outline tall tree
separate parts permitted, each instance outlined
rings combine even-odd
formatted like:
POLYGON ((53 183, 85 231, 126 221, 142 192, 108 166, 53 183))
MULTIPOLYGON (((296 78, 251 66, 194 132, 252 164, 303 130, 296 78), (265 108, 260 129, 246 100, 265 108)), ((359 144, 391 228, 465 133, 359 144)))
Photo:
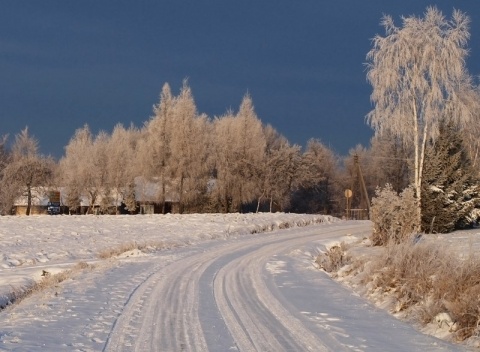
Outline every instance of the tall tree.
POLYGON ((62 178, 62 183, 66 190, 65 201, 70 210, 74 212, 80 207, 82 198, 86 196, 89 201, 89 212, 96 200, 98 193, 95 187, 95 181, 97 170, 95 170, 94 151, 93 145, 94 138, 87 124, 84 127, 76 130, 74 135, 65 148, 65 155, 60 161, 60 166, 62 178))
POLYGON ((392 186, 393 190, 399 193, 408 186, 411 181, 410 164, 412 164, 408 149, 399 139, 386 132, 385 134, 374 136, 371 140, 370 154, 371 162, 367 171, 372 179, 372 183, 374 191, 378 187, 383 187, 388 183, 392 186))
POLYGON ((11 196, 9 196, 10 190, 7 186, 3 184, 4 171, 11 159, 11 154, 7 147, 8 136, 4 134, 4 136, 0 138, 0 215, 6 214, 10 214, 12 206, 11 196))
POLYGON ((266 199, 269 204, 268 211, 273 212, 274 203, 282 212, 290 205, 291 194, 295 186, 301 163, 301 156, 300 147, 295 145, 291 146, 286 138, 277 132, 271 125, 267 125, 264 129, 266 144, 265 160, 262 167, 258 168, 259 183, 260 191, 257 203, 257 212, 259 211, 261 203, 266 199))
POLYGON ((92 170, 90 181, 87 188, 87 196, 90 203, 90 207, 89 211, 92 212, 97 202, 102 213, 107 213, 114 204, 113 193, 113 185, 109 182, 111 181, 110 176, 111 171, 108 161, 110 157, 109 153, 110 135, 104 131, 100 131, 94 139, 91 146, 89 158, 91 170, 92 170))
POLYGON ((136 208, 134 190, 134 179, 136 175, 135 154, 135 150, 139 135, 138 130, 132 126, 128 129, 127 129, 120 124, 116 125, 108 142, 107 150, 108 176, 108 183, 113 191, 115 205, 123 201, 128 211, 134 211, 136 208))
POLYGON ((235 132, 232 141, 235 147, 235 157, 233 165, 233 171, 237 177, 237 193, 236 210, 240 212, 242 204, 246 204, 251 202, 258 198, 260 192, 259 177, 260 170, 264 167, 265 153, 266 142, 262 124, 255 113, 253 102, 249 94, 246 94, 241 103, 239 110, 234 119, 234 128, 235 132))
POLYGON ((160 95, 160 100, 158 104, 154 106, 154 115, 145 127, 147 128, 146 139, 143 147, 148 149, 141 151, 145 158, 141 158, 145 161, 147 179, 151 181, 160 183, 160 191, 156 198, 162 203, 162 213, 166 212, 167 188, 172 186, 171 153, 171 145, 175 103, 175 98, 172 94, 169 84, 165 82, 160 95))
POLYGON ((220 205, 221 210, 226 212, 241 211, 243 205, 250 204, 259 198, 262 192, 261 187, 261 169, 264 168, 266 143, 262 124, 256 115, 251 97, 247 94, 243 99, 238 112, 235 114, 230 111, 214 121, 214 130, 213 147, 215 163, 214 169, 215 181, 215 187, 212 192, 212 196, 220 205))
POLYGON ((27 128, 26 128, 16 135, 12 150, 11 160, 3 170, 2 186, 8 189, 12 200, 20 196, 26 196, 27 200, 27 206, 26 215, 30 215, 33 195, 32 189, 41 187, 48 186, 52 177, 55 164, 52 158, 41 156, 38 150, 38 142, 34 137, 30 135, 27 128))
POLYGON ((338 159, 334 153, 318 139, 312 139, 308 141, 306 149, 302 156, 299 170, 298 181, 298 188, 295 192, 292 202, 292 210, 299 212, 318 213, 331 213, 336 193, 339 194, 336 184, 337 179, 338 159))
POLYGON ((457 228, 463 227, 470 222, 473 209, 480 204, 480 181, 478 176, 473 170, 467 153, 463 147, 462 138, 451 122, 441 123, 439 131, 439 137, 432 146, 427 147, 424 174, 422 185, 422 230, 426 232, 442 233, 449 232, 457 228))
POLYGON ((376 106, 367 116, 367 120, 377 133, 381 134, 387 131, 398 137, 407 145, 412 145, 414 149, 414 183, 417 202, 417 223, 420 227, 421 211, 421 187, 426 143, 438 135, 439 121, 448 114, 456 124, 464 126, 470 122, 477 103, 471 78, 468 74, 465 65, 465 59, 468 52, 466 45, 469 38, 469 18, 462 12, 455 10, 451 20, 447 20, 438 9, 429 6, 423 18, 412 16, 403 18, 403 27, 396 27, 390 16, 384 16, 381 22, 387 32, 385 37, 378 35, 373 39, 373 47, 367 56, 368 66, 367 78, 373 88, 371 99, 376 106))
POLYGON ((237 176, 234 169, 234 165, 236 161, 235 154, 235 145, 231 142, 235 139, 236 132, 234 128, 235 115, 230 111, 213 121, 213 141, 212 145, 214 160, 214 170, 213 175, 215 179, 215 183, 211 192, 212 204, 213 210, 227 213, 233 211, 234 204, 236 198, 237 176))
POLYGON ((208 137, 207 132, 208 118, 204 115, 198 116, 197 110, 191 89, 188 85, 188 81, 184 80, 183 85, 179 94, 175 99, 173 113, 170 145, 171 161, 168 166, 171 171, 172 185, 176 195, 178 196, 179 211, 183 212, 186 205, 193 205, 198 197, 206 191, 208 173, 207 164, 208 137))

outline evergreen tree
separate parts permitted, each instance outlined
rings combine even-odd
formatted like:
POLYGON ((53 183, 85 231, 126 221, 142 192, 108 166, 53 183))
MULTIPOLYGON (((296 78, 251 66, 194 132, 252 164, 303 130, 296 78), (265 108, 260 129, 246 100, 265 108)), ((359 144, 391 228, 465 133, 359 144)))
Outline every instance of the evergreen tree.
POLYGON ((439 131, 439 138, 426 150, 424 176, 422 184, 422 230, 426 232, 443 233, 452 231, 457 228, 461 228, 470 223, 470 216, 476 205, 480 203, 480 190, 478 182, 466 152, 463 147, 461 136, 458 131, 454 128, 453 123, 449 121, 441 124, 439 131))

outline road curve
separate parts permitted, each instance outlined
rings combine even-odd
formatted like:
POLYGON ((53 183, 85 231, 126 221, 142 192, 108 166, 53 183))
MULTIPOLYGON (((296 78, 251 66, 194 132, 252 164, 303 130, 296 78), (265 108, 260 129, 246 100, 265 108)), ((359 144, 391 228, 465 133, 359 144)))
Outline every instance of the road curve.
MULTIPOLYGON (((352 337, 339 329, 333 329, 331 324, 318 324, 301 309, 302 299, 297 293, 291 302, 288 298, 292 288, 285 288, 266 268, 275 259, 315 241, 328 241, 348 234, 362 236, 370 231, 370 224, 366 222, 345 222, 337 224, 330 224, 283 230, 274 233, 254 236, 246 236, 234 240, 214 242, 184 250, 178 258, 167 263, 161 255, 153 257, 154 263, 144 280, 131 294, 114 325, 105 345, 104 351, 276 351, 367 351, 369 345, 356 335, 352 337)), ((445 350, 431 341, 415 340, 410 350, 445 350)), ((318 297, 328 307, 327 297, 318 297)), ((366 311, 372 307, 361 307, 366 311)))

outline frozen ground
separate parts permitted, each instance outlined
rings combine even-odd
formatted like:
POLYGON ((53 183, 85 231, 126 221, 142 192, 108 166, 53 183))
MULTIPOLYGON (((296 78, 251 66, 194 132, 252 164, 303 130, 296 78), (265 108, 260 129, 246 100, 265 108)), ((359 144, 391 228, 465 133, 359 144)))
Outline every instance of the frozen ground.
POLYGON ((0 312, 0 350, 15 351, 238 351, 463 351, 463 346, 453 345, 420 333, 330 279, 328 275, 314 268, 313 261, 319 251, 341 241, 354 242, 368 235, 371 225, 367 222, 342 221, 328 217, 279 213, 275 214, 242 214, 111 216, 66 216, 0 217, 0 292, 5 303, 12 288, 30 284, 35 280, 40 280, 43 270, 53 274, 82 261, 95 264, 95 269, 83 271, 60 284, 40 292, 0 312), (131 250, 114 259, 100 260, 98 254, 126 243, 146 244, 143 252, 131 250), (166 248, 160 251, 150 250, 158 246, 166 248), (322 221, 318 225, 297 226, 322 221))

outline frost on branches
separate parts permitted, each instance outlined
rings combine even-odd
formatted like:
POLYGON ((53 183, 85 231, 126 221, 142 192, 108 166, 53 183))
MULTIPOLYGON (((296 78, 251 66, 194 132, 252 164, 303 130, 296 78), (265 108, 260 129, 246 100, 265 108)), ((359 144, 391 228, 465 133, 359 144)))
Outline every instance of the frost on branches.
POLYGON ((390 184, 386 184, 384 188, 377 188, 375 192, 376 196, 372 200, 372 204, 370 213, 370 217, 373 223, 373 231, 371 237, 372 245, 385 245, 391 241, 398 243, 402 242, 410 237, 415 231, 416 225, 416 200, 414 196, 414 189, 413 185, 409 186, 399 194, 395 192, 390 184))

